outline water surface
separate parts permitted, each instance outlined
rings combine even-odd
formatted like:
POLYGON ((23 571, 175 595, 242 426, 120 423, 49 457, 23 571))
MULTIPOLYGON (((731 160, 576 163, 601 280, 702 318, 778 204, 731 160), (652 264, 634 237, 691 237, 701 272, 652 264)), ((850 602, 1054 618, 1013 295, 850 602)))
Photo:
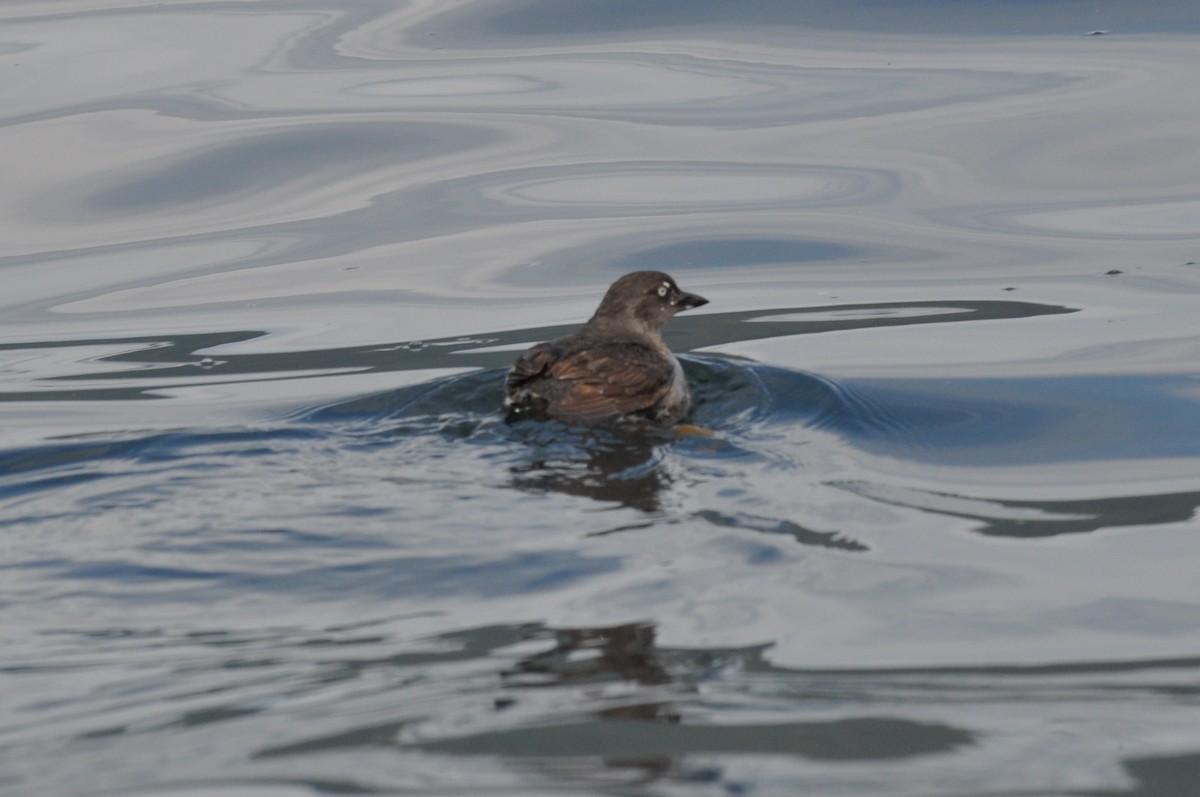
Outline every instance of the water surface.
POLYGON ((420 2, 8 3, 0 14, 5 103, 0 115, 0 546, 0 792, 15 794, 554 794, 1191 795, 1200 776, 1200 590, 1198 586, 1200 189, 1197 11, 1193 3, 1037 2, 687 3, 420 2), (687 431, 506 423, 498 403, 504 370, 523 347, 574 329, 619 274, 660 267, 712 302, 668 329, 696 394, 687 431))

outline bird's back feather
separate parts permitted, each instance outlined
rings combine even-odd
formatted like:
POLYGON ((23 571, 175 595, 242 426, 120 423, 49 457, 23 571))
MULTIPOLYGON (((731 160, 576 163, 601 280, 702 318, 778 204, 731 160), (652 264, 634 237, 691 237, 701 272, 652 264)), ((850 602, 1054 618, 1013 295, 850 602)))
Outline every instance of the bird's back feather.
POLYGON ((525 411, 571 421, 595 422, 611 417, 645 414, 653 417, 662 410, 662 402, 670 396, 674 375, 674 363, 669 354, 665 356, 648 345, 635 341, 587 342, 569 339, 540 344, 525 352, 514 364, 506 380, 506 394, 509 407, 518 412, 525 411))

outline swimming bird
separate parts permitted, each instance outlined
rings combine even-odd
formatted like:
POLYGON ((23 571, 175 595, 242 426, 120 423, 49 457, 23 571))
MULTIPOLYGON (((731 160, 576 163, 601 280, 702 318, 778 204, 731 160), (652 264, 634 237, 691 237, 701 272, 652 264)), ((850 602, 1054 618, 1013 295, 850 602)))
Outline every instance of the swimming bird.
POLYGON ((670 276, 658 271, 639 271, 622 276, 610 286, 594 314, 577 332, 556 340, 538 344, 522 354, 511 367, 505 382, 505 403, 510 419, 530 416, 586 424, 626 418, 669 424, 685 414, 690 402, 690 391, 679 361, 666 345, 660 332, 675 313, 707 304, 708 299, 681 290, 670 276))

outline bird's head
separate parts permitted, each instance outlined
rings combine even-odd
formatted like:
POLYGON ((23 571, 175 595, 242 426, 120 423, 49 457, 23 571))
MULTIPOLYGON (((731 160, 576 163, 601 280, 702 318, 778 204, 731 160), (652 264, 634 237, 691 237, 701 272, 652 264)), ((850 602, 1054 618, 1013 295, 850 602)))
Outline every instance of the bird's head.
POLYGON ((624 275, 610 286, 590 323, 624 327, 641 334, 658 334, 669 320, 678 312, 707 304, 708 300, 698 295, 681 290, 669 275, 658 271, 639 271, 624 275))

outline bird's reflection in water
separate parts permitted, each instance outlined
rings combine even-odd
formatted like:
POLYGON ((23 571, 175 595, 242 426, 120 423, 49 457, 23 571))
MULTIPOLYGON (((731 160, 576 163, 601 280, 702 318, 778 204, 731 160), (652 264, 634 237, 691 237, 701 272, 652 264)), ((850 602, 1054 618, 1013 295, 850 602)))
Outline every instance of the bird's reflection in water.
MULTIPOLYGON (((632 623, 603 628, 566 628, 553 630, 554 648, 522 658, 504 677, 507 687, 515 689, 598 688, 617 682, 650 688, 642 699, 626 700, 590 712, 597 720, 617 723, 631 721, 676 724, 682 717, 672 701, 664 699, 664 691, 694 692, 694 688, 687 680, 672 675, 662 660, 662 653, 657 646, 654 626, 647 623, 632 623)), ((560 761, 558 765, 573 769, 573 778, 608 780, 614 777, 625 784, 654 782, 678 767, 677 757, 648 754, 634 758, 626 756, 604 757, 602 771, 590 770, 580 762, 560 761)), ((550 761, 542 761, 543 766, 555 768, 550 761)))
MULTIPOLYGON (((671 513, 666 503, 675 479, 666 450, 685 435, 697 440, 711 452, 733 451, 726 442, 709 436, 697 427, 571 430, 559 424, 522 423, 518 425, 532 430, 527 460, 509 467, 515 488, 529 492, 556 492, 646 512, 646 522, 635 522, 588 533, 595 536, 649 527, 671 513)), ((784 517, 720 511, 707 508, 680 514, 676 517, 724 529, 747 530, 767 535, 791 537, 803 545, 853 552, 868 552, 868 546, 839 530, 813 530, 784 517)))
POLYGON ((670 432, 653 429, 593 429, 566 431, 562 425, 525 423, 521 425, 542 427, 531 441, 529 460, 511 467, 513 485, 520 490, 532 492, 557 492, 652 513, 661 511, 663 495, 673 481, 661 454, 661 447, 671 441, 670 432))
POLYGON ((552 632, 555 643, 554 648, 522 658, 505 677, 509 686, 534 687, 579 685, 620 680, 646 685, 670 684, 672 677, 660 660, 655 641, 655 628, 647 623, 630 623, 611 627, 557 629, 552 632))

